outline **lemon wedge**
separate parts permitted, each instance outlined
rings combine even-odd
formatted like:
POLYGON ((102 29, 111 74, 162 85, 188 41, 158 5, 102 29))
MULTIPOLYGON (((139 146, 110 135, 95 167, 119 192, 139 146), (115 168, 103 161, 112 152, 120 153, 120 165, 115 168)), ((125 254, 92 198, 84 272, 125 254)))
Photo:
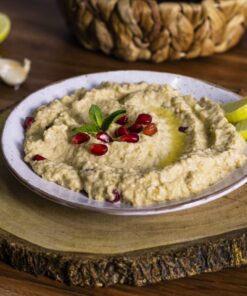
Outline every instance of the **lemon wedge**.
POLYGON ((11 25, 11 24, 10 20, 8 16, 2 13, 0 13, 0 43, 2 43, 7 37, 10 31, 11 25))
POLYGON ((239 122, 238 122, 235 127, 236 127, 236 129, 241 136, 246 140, 247 140, 247 120, 243 120, 239 122))
POLYGON ((222 105, 222 107, 225 112, 225 116, 228 120, 228 121, 232 123, 236 123, 243 120, 247 119, 247 97, 235 102, 226 103, 222 105))

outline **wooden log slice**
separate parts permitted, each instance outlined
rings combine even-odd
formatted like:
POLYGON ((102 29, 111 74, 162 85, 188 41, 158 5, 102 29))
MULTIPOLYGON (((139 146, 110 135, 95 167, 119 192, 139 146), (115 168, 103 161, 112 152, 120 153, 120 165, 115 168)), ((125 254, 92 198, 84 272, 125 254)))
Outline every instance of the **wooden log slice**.
MULTIPOLYGON (((126 217, 105 215, 97 213, 74 209, 56 204, 38 196, 26 188, 15 179, 7 169, 1 155, 0 160, 0 259, 14 267, 38 275, 44 275, 71 285, 84 286, 106 286, 118 283, 140 286, 151 283, 193 275, 205 272, 219 271, 223 268, 243 265, 247 264, 247 185, 231 194, 208 204, 179 212, 164 215, 141 217, 126 217)), ((0 114, 0 126, 2 127, 8 112, 0 114)))

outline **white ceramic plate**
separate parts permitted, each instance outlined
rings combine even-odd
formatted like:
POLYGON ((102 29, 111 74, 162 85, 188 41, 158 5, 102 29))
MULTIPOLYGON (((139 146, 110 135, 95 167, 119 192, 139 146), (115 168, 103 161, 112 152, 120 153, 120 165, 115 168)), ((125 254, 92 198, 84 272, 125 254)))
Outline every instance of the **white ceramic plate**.
POLYGON ((46 104, 57 98, 61 98, 79 88, 84 87, 89 89, 98 85, 104 81, 109 81, 121 83, 126 82, 131 82, 133 83, 143 81, 150 83, 168 84, 177 89, 184 95, 190 94, 199 100, 202 96, 206 96, 218 102, 226 102, 238 100, 239 96, 232 92, 208 83, 192 78, 175 74, 143 71, 114 71, 80 76, 57 83, 42 89, 30 95, 17 106, 11 113, 6 121, 2 135, 2 151, 8 167, 15 176, 24 184, 29 188, 40 195, 53 201, 64 205, 118 215, 147 215, 173 212, 189 208, 203 204, 221 197, 236 189, 247 182, 247 164, 241 168, 228 175, 223 181, 209 188, 201 194, 191 196, 185 200, 167 203, 162 203, 150 206, 138 208, 129 206, 122 204, 114 204, 107 202, 100 202, 89 199, 82 193, 76 193, 68 189, 51 182, 45 181, 32 171, 32 170, 23 160, 23 147, 24 133, 22 123, 25 117, 30 115, 34 110, 41 105, 46 104))

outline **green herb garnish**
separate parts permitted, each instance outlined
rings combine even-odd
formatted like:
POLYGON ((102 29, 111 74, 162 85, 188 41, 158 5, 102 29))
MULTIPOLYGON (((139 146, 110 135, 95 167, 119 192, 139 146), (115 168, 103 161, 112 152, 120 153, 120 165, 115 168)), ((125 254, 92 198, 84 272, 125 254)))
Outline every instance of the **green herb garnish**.
POLYGON ((91 105, 90 109, 89 110, 89 117, 94 124, 100 128, 101 128, 103 121, 103 115, 101 109, 96 105, 91 105))
POLYGON ((75 127, 72 131, 75 133, 84 132, 90 134, 94 136, 99 132, 108 130, 111 124, 119 119, 122 115, 126 113, 126 110, 119 110, 115 111, 109 115, 109 116, 104 119, 103 120, 103 115, 101 110, 99 106, 92 104, 89 110, 89 118, 91 119, 92 123, 88 124, 84 124, 83 126, 76 128, 75 127))
POLYGON ((106 118, 104 120, 102 126, 102 130, 105 131, 109 128, 111 124, 119 119, 122 115, 126 113, 126 110, 118 110, 112 113, 106 118))
POLYGON ((96 135, 100 130, 100 128, 93 124, 84 124, 83 126, 76 128, 75 127, 72 131, 75 133, 87 133, 92 135, 96 135))

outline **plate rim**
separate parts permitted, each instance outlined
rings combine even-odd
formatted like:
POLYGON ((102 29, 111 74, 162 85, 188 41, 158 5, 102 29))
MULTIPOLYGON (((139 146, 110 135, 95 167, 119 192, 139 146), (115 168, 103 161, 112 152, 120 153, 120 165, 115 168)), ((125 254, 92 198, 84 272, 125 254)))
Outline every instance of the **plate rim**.
MULTIPOLYGON (((232 91, 219 85, 189 76, 166 72, 133 70, 119 70, 115 71, 105 71, 94 73, 80 75, 52 83, 31 93, 18 103, 12 110, 6 119, 2 128, 1 139, 1 154, 8 169, 15 177, 15 178, 30 190, 43 197, 56 203, 75 208, 83 209, 106 214, 116 215, 133 216, 148 215, 165 214, 192 208, 215 200, 226 195, 244 185, 247 181, 247 174, 240 178, 238 181, 234 182, 227 186, 212 193, 201 196, 194 200, 192 199, 179 200, 171 205, 167 204, 164 205, 160 204, 156 204, 156 208, 140 208, 136 207, 124 208, 116 208, 112 207, 108 208, 93 206, 89 204, 83 204, 64 200, 52 194, 50 194, 46 191, 36 187, 19 174, 12 164, 10 159, 6 156, 4 139, 9 120, 11 119, 11 115, 16 112, 16 109, 26 102, 29 98, 56 86, 60 84, 67 84, 77 79, 91 77, 100 75, 116 73, 121 74, 128 72, 131 72, 135 74, 151 73, 161 75, 169 75, 175 77, 195 80, 207 85, 227 92, 236 98, 240 98, 240 96, 232 91)), ((68 190, 66 187, 53 183, 56 185, 68 190)), ((43 179, 34 172, 42 181, 43 179)), ((26 164, 22 158, 23 164, 26 164)), ((101 80, 102 83, 105 80, 101 80)))

